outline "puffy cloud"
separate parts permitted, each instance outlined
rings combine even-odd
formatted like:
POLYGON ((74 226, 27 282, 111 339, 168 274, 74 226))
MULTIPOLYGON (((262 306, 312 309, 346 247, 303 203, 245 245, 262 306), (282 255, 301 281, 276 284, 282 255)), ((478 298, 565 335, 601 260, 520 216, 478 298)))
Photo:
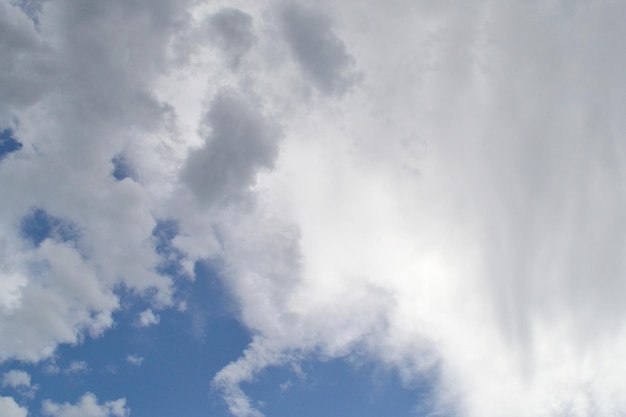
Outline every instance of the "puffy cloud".
POLYGON ((285 35, 285 39, 302 70, 314 85, 324 94, 342 95, 357 81, 358 77, 354 70, 354 60, 348 53, 345 44, 335 32, 330 16, 319 10, 292 1, 281 6, 280 15, 285 35))
POLYGON ((237 68, 240 64, 242 57, 253 47, 256 38, 253 32, 253 21, 251 16, 239 9, 233 8, 225 8, 212 15, 207 19, 209 34, 218 45, 230 58, 232 67, 237 68))
MULTIPOLYGON (((625 314, 624 209, 626 205, 622 109, 626 107, 625 54, 614 40, 624 38, 626 6, 616 2, 567 3, 551 1, 335 2, 312 8, 296 3, 224 7, 167 1, 48 2, 41 8, 38 30, 20 9, 0 1, 0 42, 5 58, 0 64, 0 129, 10 129, 23 147, 0 161, 0 329, 0 358, 35 360, 51 355, 58 343, 78 343, 84 334, 99 335, 108 328, 119 305, 114 290, 121 286, 151 298, 155 310, 172 304, 174 282, 157 271, 161 261, 153 233, 159 219, 170 218, 180 226, 171 240, 190 276, 196 259, 219 259, 223 281, 237 301, 240 317, 255 337, 246 352, 216 375, 214 382, 236 416, 259 416, 241 387, 267 366, 288 364, 305 357, 343 357, 359 354, 397 370, 407 382, 437 372, 436 406, 466 416, 594 415, 601 417, 624 413, 625 314), (33 212, 42 212, 53 226, 36 239, 24 235, 33 212), (188 41, 207 31, 220 52, 188 41), (293 88, 305 82, 323 93, 311 99, 293 88), (355 84, 357 67, 364 77, 355 84)), ((101 405, 89 394, 76 405, 45 403, 49 415, 114 415, 127 413, 123 402, 101 405)))
POLYGON ((44 400, 42 408, 43 415, 54 417, 127 417, 130 412, 126 405, 126 399, 122 398, 114 401, 108 401, 103 404, 99 404, 98 400, 94 394, 88 392, 82 396, 76 404, 65 403, 61 404, 55 403, 49 400, 44 400))
POLYGON ((138 323, 139 326, 146 327, 156 324, 160 323, 160 317, 159 315, 154 313, 151 309, 148 309, 140 313, 138 323))
POLYGON ((0 4, 0 32, 2 39, 2 47, 3 55, 7 57, 0 65, 0 92, 5 99, 0 106, 0 123, 3 130, 10 119, 9 113, 12 106, 20 107, 31 104, 36 100, 42 92, 48 89, 45 82, 45 72, 50 70, 50 65, 45 56, 48 49, 41 41, 33 24, 21 10, 5 1, 0 4))
POLYGON ((117 298, 99 280, 93 266, 89 265, 77 252, 75 248, 68 244, 45 240, 31 255, 32 266, 21 273, 22 277, 31 275, 27 285, 23 277, 19 293, 20 300, 11 310, 6 313, 2 328, 7 338, 0 346, 0 357, 6 358, 11 356, 31 360, 51 354, 54 342, 76 343, 79 336, 75 328, 81 328, 93 335, 98 335, 112 324, 111 314, 118 306, 117 298), (49 286, 52 281, 55 286, 49 286))
POLYGON ((18 405, 12 397, 6 397, 0 396, 0 410, 2 408, 3 416, 8 417, 26 417, 28 413, 27 409, 18 405))
POLYGON ((4 373, 2 380, 2 386, 5 387, 9 386, 13 388, 22 386, 29 387, 31 383, 30 380, 30 376, 27 372, 19 370, 11 370, 11 371, 4 373))
POLYGON ((38 385, 31 385, 31 376, 27 372, 19 370, 12 370, 5 373, 2 378, 2 387, 11 387, 24 398, 33 398, 35 394, 39 387, 38 385))
POLYGON ((228 91, 217 93, 204 120, 205 128, 210 132, 203 147, 192 152, 189 157, 184 168, 183 177, 193 192, 194 196, 203 204, 215 204, 229 200, 246 191, 247 187, 253 184, 257 170, 271 168, 277 155, 280 131, 261 111, 260 106, 249 99, 228 91))
MULTIPOLYGON (((7 203, 0 208, 0 329, 5 336, 0 344, 0 358, 35 360, 50 356, 58 343, 77 343, 84 334, 98 335, 112 325, 111 313, 120 307, 113 289, 122 285, 141 295, 149 295, 157 305, 169 305, 172 295, 172 280, 156 272, 160 261, 152 240, 152 231, 156 223, 150 199, 157 197, 149 191, 153 177, 147 177, 140 163, 135 167, 140 184, 132 180, 114 181, 112 160, 121 153, 133 155, 142 140, 169 135, 169 109, 153 97, 151 86, 157 75, 167 67, 169 61, 168 42, 179 32, 179 25, 188 18, 186 10, 166 1, 147 5, 140 2, 115 2, 102 7, 68 1, 46 3, 39 17, 37 28, 19 8, 4 0, 0 4, 0 47, 7 58, 1 64, 0 90, 5 98, 0 106, 0 129, 11 129, 13 138, 23 147, 0 161, 0 187, 7 203), (68 240, 53 231, 32 240, 22 228, 31 221, 33 211, 72 225, 78 233, 68 240)), ((158 144, 161 150, 168 147, 165 141, 158 144)))

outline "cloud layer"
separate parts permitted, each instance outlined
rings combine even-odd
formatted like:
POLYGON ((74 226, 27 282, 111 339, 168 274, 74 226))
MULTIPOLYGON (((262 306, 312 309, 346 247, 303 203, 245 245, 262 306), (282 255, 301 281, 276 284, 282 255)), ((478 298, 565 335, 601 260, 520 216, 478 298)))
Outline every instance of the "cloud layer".
MULTIPOLYGON (((208 259, 221 266, 221 277, 237 303, 239 318, 253 334, 253 342, 239 360, 228 365, 212 380, 235 416, 258 416, 241 386, 265 368, 309 358, 363 357, 399 372, 407 383, 429 377, 437 386, 436 411, 467 416, 609 416, 626 412, 624 319, 626 224, 624 123, 626 55, 615 40, 624 38, 626 7, 611 1, 565 3, 556 1, 330 2, 313 7, 294 2, 208 4, 165 0, 100 2, 64 0, 18 6, 4 0, 0 2, 0 44, 5 58, 0 64, 0 131, 8 130, 22 146, 0 158, 0 359, 40 360, 53 354, 57 345, 106 334, 122 288, 151 302, 138 321, 141 325, 159 324, 155 310, 174 306, 178 278, 164 275, 155 229, 164 218, 176 223, 178 233, 172 241, 190 278, 197 260, 208 259)), ((88 393, 75 405, 46 402, 43 410, 53 417, 127 415, 124 401, 101 404, 88 393)), ((16 417, 26 414, 11 397, 0 398, 16 417)))

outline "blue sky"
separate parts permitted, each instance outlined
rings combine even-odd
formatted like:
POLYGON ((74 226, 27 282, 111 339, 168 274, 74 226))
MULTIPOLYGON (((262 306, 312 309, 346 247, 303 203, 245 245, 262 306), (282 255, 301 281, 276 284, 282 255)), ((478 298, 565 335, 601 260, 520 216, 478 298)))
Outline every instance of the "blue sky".
POLYGON ((626 51, 617 40, 626 38, 625 1, 493 0, 348 0, 312 2, 301 0, 0 0, 0 417, 387 417, 612 417, 626 415, 626 216, 626 117, 626 51))

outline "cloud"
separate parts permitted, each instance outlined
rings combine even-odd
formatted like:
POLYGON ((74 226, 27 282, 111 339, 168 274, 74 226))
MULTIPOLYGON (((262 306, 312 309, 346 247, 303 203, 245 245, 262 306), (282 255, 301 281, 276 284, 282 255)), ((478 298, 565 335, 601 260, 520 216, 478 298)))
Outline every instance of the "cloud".
POLYGON ((86 361, 72 361, 69 365, 63 372, 66 374, 84 374, 89 372, 90 370, 86 361))
POLYGON ((5 387, 9 386, 14 388, 22 386, 29 387, 30 385, 30 376, 27 372, 19 370, 11 370, 11 371, 4 373, 2 380, 2 386, 5 387))
POLYGON ((0 396, 0 407, 3 411, 3 416, 8 417, 26 417, 28 413, 28 410, 18 405, 12 397, 6 397, 0 396))
POLYGON ((160 316, 157 314, 156 316, 154 313, 151 309, 148 309, 142 312, 141 312, 139 316, 138 325, 142 327, 146 327, 157 324, 160 322, 160 316))
POLYGON ((50 362, 50 363, 45 364, 42 369, 44 373, 48 374, 49 375, 56 375, 60 373, 61 371, 60 367, 55 363, 54 362, 50 362))
MULTIPOLYGON (((0 328, 5 336, 0 344, 0 360, 15 358, 34 361, 50 356, 58 343, 78 343, 84 335, 99 336, 113 324, 112 313, 120 307, 114 289, 123 286, 164 306, 172 302, 172 284, 169 278, 158 273, 159 257, 152 245, 152 230, 156 224, 150 202, 154 195, 146 191, 157 178, 148 176, 143 164, 132 158, 136 149, 155 145, 146 138, 169 136, 169 108, 155 99, 151 89, 152 82, 169 64, 168 42, 178 34, 179 25, 188 18, 184 7, 165 1, 145 7, 141 2, 109 5, 97 9, 68 0, 47 3, 39 16, 37 29, 21 9, 5 1, 0 2, 0 42, 5 58, 1 63, 0 91, 5 98, 0 106, 0 130, 9 130, 22 147, 0 162, 0 188, 7 202, 0 211, 0 294, 0 328), (39 236, 38 245, 29 246, 20 227, 30 222, 33 211, 74 226, 79 233, 67 242, 54 233, 39 236), (121 153, 125 154, 142 184, 130 179, 114 181, 112 160, 121 153)), ((158 145, 164 154, 168 145, 160 140, 158 145)))
POLYGON ((103 404, 99 404, 98 400, 94 394, 88 392, 84 394, 76 404, 64 403, 63 404, 55 403, 50 400, 43 401, 42 411, 43 415, 54 417, 127 417, 130 412, 126 405, 126 399, 122 398, 114 401, 108 401, 103 404))
POLYGON ((244 393, 240 386, 244 382, 252 382, 256 374, 267 367, 284 363, 286 359, 283 354, 274 349, 268 349, 265 345, 264 341, 257 338, 253 341, 240 359, 231 363, 218 372, 213 381, 214 388, 220 391, 223 395, 230 412, 235 416, 257 417, 264 416, 261 412, 255 409, 247 395, 244 393))
POLYGON ((13 306, 5 304, 5 308, 10 308, 9 319, 2 323, 3 332, 9 336, 0 346, 0 357, 6 358, 11 356, 32 360, 51 353, 49 349, 51 340, 76 343, 79 337, 74 328, 82 328, 94 335, 98 335, 112 324, 111 314, 118 306, 117 299, 110 289, 103 288, 92 265, 85 262, 72 245, 46 240, 32 253, 31 262, 39 264, 39 278, 25 281, 30 271, 26 269, 18 275, 14 272, 17 295, 13 306), (55 281, 55 286, 50 288, 47 282, 55 281))
MULTIPOLYGON (((45 57, 47 49, 40 40, 33 24, 19 8, 13 6, 4 0, 0 5, 0 32, 2 36, 3 53, 7 58, 0 66, 0 93, 6 98, 0 106, 0 120, 3 125, 11 119, 7 113, 12 106, 26 106, 36 101, 42 92, 47 90, 45 83, 45 76, 41 73, 51 69, 45 57), (40 66, 38 71, 36 66, 40 66)), ((8 126, 2 126, 3 130, 8 126)))
POLYGON ((221 91, 212 101, 203 123, 206 130, 210 132, 207 136, 203 147, 192 152, 186 162, 183 172, 183 178, 199 201, 204 204, 216 204, 236 197, 245 192, 247 187, 253 184, 257 170, 272 168, 278 149, 278 140, 281 134, 277 126, 262 113, 259 105, 233 92, 221 91))
POLYGON ((348 36, 362 36, 360 46, 351 52, 366 71, 367 85, 331 108, 320 104, 288 127, 274 171, 260 174, 255 190, 258 203, 251 225, 238 219, 236 227, 222 227, 229 281, 241 306, 241 317, 257 337, 245 354, 217 375, 214 382, 224 391, 235 416, 257 415, 241 388, 242 382, 251 382, 262 368, 284 364, 291 355, 342 357, 359 354, 395 369, 408 383, 423 375, 438 374, 435 407, 467 416, 610 415, 626 410, 620 364, 626 336, 620 325, 625 313, 620 297, 624 294, 623 233, 624 182, 623 147, 619 133, 626 127, 617 110, 624 104, 624 78, 613 69, 626 58, 602 40, 622 36, 623 29, 611 16, 625 12, 621 6, 598 5, 565 11, 550 2, 464 5, 452 1, 436 6, 405 6, 400 11, 370 3, 347 8, 340 18, 369 15, 369 29, 355 28, 348 36), (288 237, 278 232, 281 227, 297 231, 288 237), (392 67, 374 66, 378 61, 394 63, 392 67))
POLYGON ((10 387, 17 391, 22 397, 27 398, 33 398, 35 394, 39 387, 38 385, 31 385, 31 376, 27 372, 19 370, 10 370, 12 371, 5 372, 2 378, 2 387, 10 387))
POLYGON ((230 63, 232 68, 236 69, 240 64, 242 57, 253 47, 256 38, 253 32, 253 20, 250 15, 237 8, 224 8, 212 15, 207 19, 207 23, 209 34, 214 42, 230 57, 230 63))
POLYGON ((308 79, 324 94, 341 96, 359 79, 354 69, 354 60, 348 53, 345 45, 335 32, 330 16, 319 10, 293 2, 283 4, 280 11, 281 19, 286 41, 295 59, 308 79))
MULTIPOLYGON (((0 359, 38 361, 52 356, 58 344, 104 335, 121 307, 116 292, 123 287, 159 309, 174 305, 176 281, 159 270, 163 260, 153 231, 164 218, 179 224, 171 243, 191 278, 196 260, 210 259, 221 265, 220 276, 235 300, 239 317, 253 335, 253 342, 238 360, 222 369, 212 380, 235 416, 260 415, 241 387, 268 366, 287 366, 302 359, 361 356, 397 371, 407 383, 435 373, 435 407, 465 416, 610 416, 625 412, 625 350, 624 210, 626 206, 622 109, 626 107, 625 54, 615 40, 624 38, 624 5, 615 2, 571 3, 549 1, 329 2, 317 9, 295 3, 262 4, 240 9, 176 1, 88 2, 72 0, 48 1, 38 14, 37 27, 21 9, 1 0, 0 128, 23 146, 0 161, 0 315, 0 359), (195 30, 209 32, 219 51, 189 42, 195 30), (304 101, 294 85, 310 84, 322 94, 304 101), (43 219, 48 228, 28 228, 43 219)), ((44 403, 49 416, 126 414, 124 402, 99 404, 90 393, 76 405, 44 403)), ((4 403, 23 414, 12 398, 2 397, 4 403)))
POLYGON ((24 12, 29 18, 31 18, 36 25, 39 25, 39 18, 42 12, 43 6, 47 0, 21 0, 19 1, 13 1, 12 4, 17 4, 24 12))
POLYGON ((128 355, 126 359, 128 363, 133 364, 131 365, 139 366, 143 363, 144 359, 144 358, 137 355, 131 354, 133 355, 128 355))

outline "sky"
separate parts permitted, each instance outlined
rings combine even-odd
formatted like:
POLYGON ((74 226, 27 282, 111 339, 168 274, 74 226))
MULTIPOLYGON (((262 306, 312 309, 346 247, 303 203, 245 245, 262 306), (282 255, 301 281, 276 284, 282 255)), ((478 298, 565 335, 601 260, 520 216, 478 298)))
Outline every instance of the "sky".
POLYGON ((0 417, 612 417, 626 415, 626 121, 626 48, 626 2, 615 0, 319 0, 0 0, 0 417))

